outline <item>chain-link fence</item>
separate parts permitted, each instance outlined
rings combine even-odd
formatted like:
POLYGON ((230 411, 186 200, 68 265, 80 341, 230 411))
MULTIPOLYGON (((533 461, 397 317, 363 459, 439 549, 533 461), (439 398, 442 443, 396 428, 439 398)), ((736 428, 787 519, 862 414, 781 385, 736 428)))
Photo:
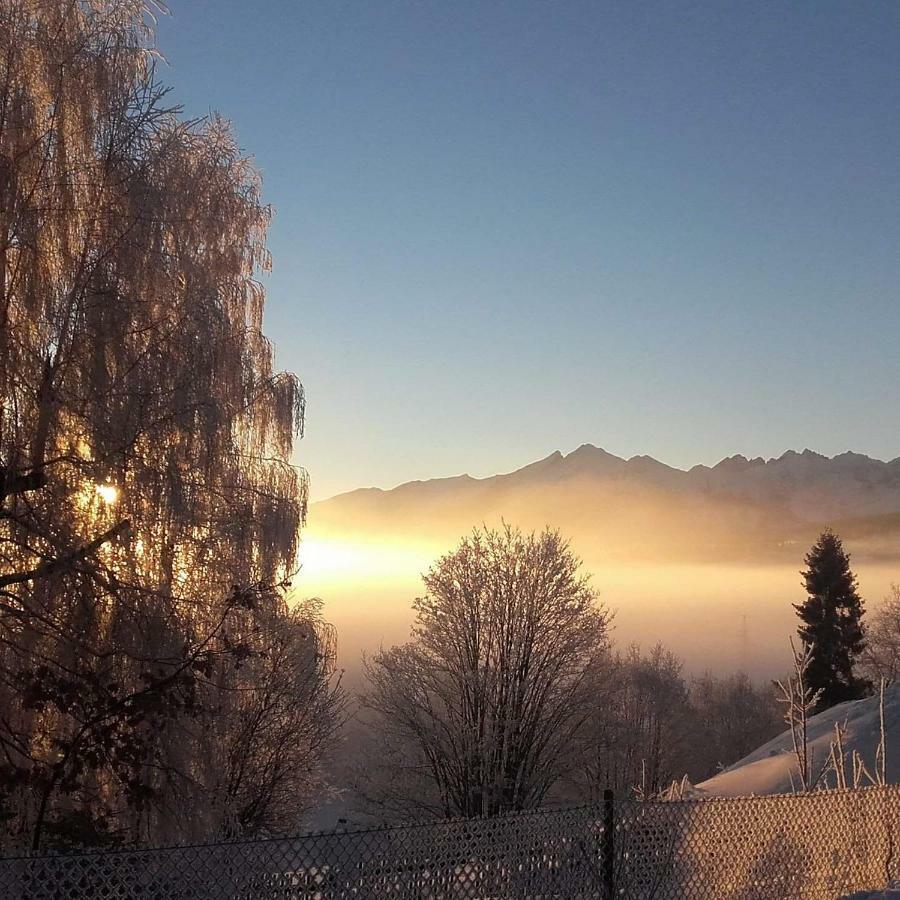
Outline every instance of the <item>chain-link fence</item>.
POLYGON ((157 849, 0 859, 0 896, 14 900, 97 900, 124 898, 147 900, 195 900, 202 898, 281 900, 328 900, 340 898, 408 898, 412 900, 512 898, 583 898, 653 900, 696 898, 723 900, 831 900, 851 891, 881 887, 897 875, 896 842, 900 833, 900 786, 755 798, 718 798, 661 802, 618 801, 596 806, 513 814, 486 819, 457 820, 311 835, 294 838, 157 849))

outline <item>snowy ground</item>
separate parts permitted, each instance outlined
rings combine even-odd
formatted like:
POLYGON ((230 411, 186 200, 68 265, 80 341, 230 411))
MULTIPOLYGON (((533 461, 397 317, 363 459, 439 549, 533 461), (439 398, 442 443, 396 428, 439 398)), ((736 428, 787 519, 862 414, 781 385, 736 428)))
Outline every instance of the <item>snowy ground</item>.
MULTIPOLYGON (((740 796, 785 793, 792 791, 791 774, 796 780, 796 761, 793 754, 790 732, 785 732, 712 778, 696 786, 699 793, 722 796, 740 796)), ((874 774, 876 751, 879 739, 879 705, 878 696, 839 705, 811 718, 808 725, 810 751, 814 756, 814 770, 817 774, 827 761, 836 723, 846 723, 844 746, 848 761, 854 750, 859 752, 867 768, 874 774)), ((900 783, 900 685, 894 685, 885 691, 886 775, 889 782, 900 783)), ((900 900, 900 893, 894 892, 888 896, 896 896, 900 900)), ((828 786, 834 786, 833 775, 828 786)))
POLYGON ((888 889, 884 891, 874 892, 859 892, 847 895, 840 900, 900 900, 900 889, 888 889))

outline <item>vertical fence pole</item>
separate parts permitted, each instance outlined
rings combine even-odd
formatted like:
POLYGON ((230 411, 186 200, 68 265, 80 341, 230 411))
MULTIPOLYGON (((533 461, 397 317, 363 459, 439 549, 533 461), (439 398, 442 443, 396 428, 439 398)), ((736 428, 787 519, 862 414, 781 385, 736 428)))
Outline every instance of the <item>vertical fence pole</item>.
POLYGON ((603 831, 601 845, 602 881, 603 886, 604 900, 612 900, 615 896, 615 863, 614 856, 615 812, 614 795, 612 790, 605 788, 603 800, 603 831))

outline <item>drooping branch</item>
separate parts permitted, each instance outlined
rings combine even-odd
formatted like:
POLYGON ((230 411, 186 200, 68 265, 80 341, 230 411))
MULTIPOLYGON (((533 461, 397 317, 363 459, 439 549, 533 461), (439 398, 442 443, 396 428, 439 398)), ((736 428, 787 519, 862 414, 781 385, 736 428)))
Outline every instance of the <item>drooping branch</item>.
POLYGON ((0 465, 0 504, 7 497, 15 494, 38 490, 44 487, 47 482, 46 476, 41 470, 32 470, 22 474, 11 471, 0 465))
POLYGON ((62 556, 47 560, 34 568, 23 572, 16 572, 0 576, 0 588, 5 588, 16 584, 20 584, 52 576, 68 569, 97 551, 102 546, 116 539, 130 529, 131 523, 129 519, 125 519, 87 543, 62 556))

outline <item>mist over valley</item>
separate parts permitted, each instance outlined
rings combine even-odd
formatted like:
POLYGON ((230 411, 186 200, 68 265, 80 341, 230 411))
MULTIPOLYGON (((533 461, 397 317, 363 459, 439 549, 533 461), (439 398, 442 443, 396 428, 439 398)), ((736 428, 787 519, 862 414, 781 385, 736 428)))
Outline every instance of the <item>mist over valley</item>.
POLYGON ((877 608, 893 581, 900 581, 900 460, 885 462, 850 452, 830 458, 805 449, 768 460, 731 456, 715 466, 678 470, 645 455, 624 459, 587 443, 566 455, 559 452, 510 473, 479 479, 466 475, 405 483, 391 490, 363 488, 312 504, 300 551, 301 571, 293 586, 299 596, 319 595, 339 635, 339 658, 350 684, 358 679, 360 654, 407 640, 413 600, 423 592, 420 574, 477 525, 507 523, 529 530, 557 527, 584 561, 602 602, 615 611, 614 638, 620 647, 635 642, 647 647, 660 641, 682 657, 691 672, 744 670, 758 679, 780 676, 789 659, 788 640, 796 622, 793 606, 804 597, 799 574, 806 550, 825 526, 835 529, 851 553, 862 593, 870 609, 877 608))

